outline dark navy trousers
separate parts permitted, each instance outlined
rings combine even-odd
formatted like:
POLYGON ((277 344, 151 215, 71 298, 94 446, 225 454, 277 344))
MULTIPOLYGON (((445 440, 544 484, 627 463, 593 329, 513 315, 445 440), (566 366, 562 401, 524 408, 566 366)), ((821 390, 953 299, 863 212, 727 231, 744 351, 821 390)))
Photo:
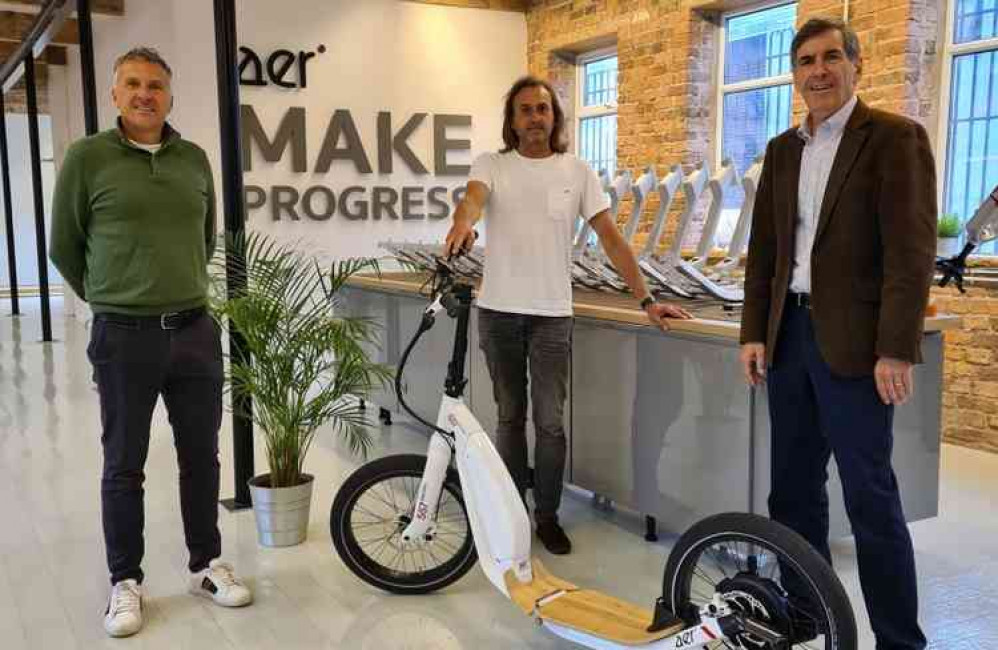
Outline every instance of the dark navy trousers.
POLYGON ((194 572, 202 570, 221 554, 221 540, 217 524, 219 485, 218 436, 222 416, 223 366, 219 329, 207 313, 178 330, 142 329, 96 314, 87 355, 93 365, 100 396, 104 464, 101 483, 102 515, 107 559, 112 584, 130 578, 141 583, 144 577, 141 565, 144 554, 144 468, 150 442, 150 427, 155 405, 162 395, 173 428, 178 461, 180 502, 186 542, 190 553, 189 569, 194 572))
POLYGON ((827 468, 830 456, 834 454, 843 488, 845 505, 856 542, 861 587, 879 650, 923 650, 927 643, 917 621, 917 586, 913 548, 902 509, 898 485, 891 465, 893 406, 884 405, 878 395, 873 376, 850 378, 834 375, 822 357, 815 338, 809 308, 795 305, 788 300, 772 365, 767 374, 769 405, 772 428, 772 485, 768 503, 771 517, 799 532, 831 563, 828 541, 829 530, 827 468))

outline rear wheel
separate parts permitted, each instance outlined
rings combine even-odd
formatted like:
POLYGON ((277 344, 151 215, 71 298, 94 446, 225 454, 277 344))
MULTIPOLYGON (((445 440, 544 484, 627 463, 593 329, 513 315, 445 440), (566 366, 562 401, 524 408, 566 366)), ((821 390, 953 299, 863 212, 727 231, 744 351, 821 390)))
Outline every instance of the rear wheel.
POLYGON ((359 468, 341 485, 331 509, 330 532, 335 548, 343 561, 353 573, 373 586, 395 593, 413 594, 426 593, 445 587, 463 576, 474 564, 477 556, 457 473, 449 469, 441 494, 436 516, 436 529, 433 535, 417 542, 403 542, 401 535, 412 519, 417 493, 427 458, 420 455, 395 455, 372 461, 359 468))
POLYGON ((691 618, 718 595, 733 610, 781 636, 782 642, 746 632, 704 647, 749 650, 811 649, 816 650, 855 650, 857 646, 856 625, 848 597, 831 567, 800 535, 788 528, 762 516, 739 513, 730 513, 710 517, 697 523, 682 536, 670 554, 663 581, 663 598, 672 611, 685 618, 691 618))

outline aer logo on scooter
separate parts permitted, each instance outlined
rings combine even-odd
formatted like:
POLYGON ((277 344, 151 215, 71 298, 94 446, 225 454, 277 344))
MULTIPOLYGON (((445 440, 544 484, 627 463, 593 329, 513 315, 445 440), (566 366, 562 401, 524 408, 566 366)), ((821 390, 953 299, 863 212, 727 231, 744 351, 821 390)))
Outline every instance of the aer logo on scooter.
POLYGON ((419 520, 425 520, 427 517, 428 509, 426 503, 426 489, 424 485, 420 490, 417 500, 418 504, 415 511, 415 517, 419 520))
POLYGON ((691 646, 694 642, 694 630, 690 630, 680 634, 677 638, 675 648, 683 648, 691 646))
POLYGON ((416 510, 416 518, 421 521, 426 519, 428 512, 428 508, 425 502, 420 502, 416 510))

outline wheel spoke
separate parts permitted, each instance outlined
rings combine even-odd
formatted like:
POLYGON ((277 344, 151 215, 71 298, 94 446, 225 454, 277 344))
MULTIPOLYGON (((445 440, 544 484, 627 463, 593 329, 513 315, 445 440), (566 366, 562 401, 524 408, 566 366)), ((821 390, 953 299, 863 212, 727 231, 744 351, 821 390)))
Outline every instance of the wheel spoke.
MULTIPOLYGON (((829 649, 828 628, 840 624, 839 614, 824 606, 824 596, 816 591, 816 577, 804 572, 802 560, 763 536, 733 532, 712 535, 706 543, 687 549, 675 576, 679 579, 677 592, 673 596, 677 607, 688 605, 698 607, 711 602, 717 591, 729 591, 727 595, 722 594, 730 607, 777 631, 788 634, 792 624, 819 631, 819 636, 792 644, 794 650, 825 650, 829 649), (724 580, 732 580, 730 588, 717 589, 724 580)), ((716 641, 704 647, 737 649, 763 647, 762 641, 748 633, 716 641)))
POLYGON ((399 506, 393 480, 385 481, 386 490, 387 488, 388 495, 393 511, 400 514, 404 512, 399 506))
POLYGON ((379 537, 373 537, 361 539, 360 537, 355 536, 358 543, 364 545, 372 544, 383 541, 386 541, 390 539, 394 533, 390 533, 379 537))
POLYGON ((387 489, 379 485, 369 490, 371 498, 381 502, 390 512, 395 513, 399 512, 398 508, 392 501, 390 494, 387 489), (383 492, 384 490, 385 496, 378 494, 378 490, 379 486, 383 492))
POLYGON ((350 502, 348 517, 344 519, 350 532, 344 541, 353 545, 357 553, 340 554, 354 572, 375 585, 396 584, 407 588, 420 585, 425 579, 428 585, 452 575, 462 575, 470 566, 468 553, 473 540, 465 506, 453 484, 444 482, 433 517, 432 536, 404 542, 400 535, 413 517, 425 467, 410 466, 372 478, 350 502))
POLYGON ((371 517, 377 521, 386 522, 392 519, 378 515, 363 507, 359 505, 359 501, 354 510, 371 517))

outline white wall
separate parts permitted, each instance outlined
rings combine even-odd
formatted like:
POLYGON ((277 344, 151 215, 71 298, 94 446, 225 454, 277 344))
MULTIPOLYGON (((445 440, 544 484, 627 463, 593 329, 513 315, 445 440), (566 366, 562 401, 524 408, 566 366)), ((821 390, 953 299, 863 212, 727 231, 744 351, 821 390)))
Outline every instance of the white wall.
MULTIPOLYGON (((520 13, 439 7, 388 0, 298 0, 290 13, 287 4, 262 0, 245 0, 239 4, 239 41, 264 57, 279 49, 316 51, 321 43, 327 50, 308 62, 308 88, 291 90, 269 85, 265 87, 241 86, 241 103, 252 105, 269 137, 275 136, 280 120, 290 106, 306 107, 308 174, 293 174, 290 150, 279 163, 265 163, 258 151, 254 151, 253 170, 245 175, 246 183, 268 188, 285 183, 303 192, 308 187, 326 185, 338 198, 342 189, 356 184, 369 189, 362 197, 371 200, 371 187, 442 186, 453 188, 466 185, 466 176, 433 176, 433 114, 462 114, 472 116, 472 128, 448 131, 449 138, 471 139, 472 152, 452 152, 447 156, 450 164, 470 164, 474 154, 501 146, 502 100, 510 84, 527 70, 526 18, 520 13), (314 170, 330 118, 337 109, 350 110, 374 173, 361 175, 351 161, 336 161, 326 174, 314 170), (393 131, 398 129, 416 112, 429 114, 409 140, 410 147, 431 173, 417 177, 395 154, 392 174, 379 174, 376 125, 378 111, 391 111, 393 131)), ((440 241, 449 226, 449 220, 349 220, 338 213, 327 221, 315 222, 299 212, 300 221, 273 221, 272 211, 267 206, 250 213, 252 226, 311 244, 335 256, 378 254, 377 242, 388 239, 440 241)))
MULTIPOLYGON (((279 164, 266 163, 255 150, 253 171, 245 175, 245 184, 262 186, 289 185, 301 190, 322 184, 339 196, 339 190, 350 185, 401 187, 407 185, 463 187, 465 177, 433 177, 432 113, 471 114, 473 128, 453 130, 449 137, 471 139, 472 153, 450 154, 449 163, 470 162, 472 155, 501 145, 501 112, 503 96, 509 85, 527 70, 525 16, 521 13, 430 6, 392 0, 296 0, 292 3, 267 0, 241 0, 236 4, 239 42, 265 57, 277 49, 314 51, 320 43, 328 50, 308 63, 309 84, 306 89, 240 86, 241 103, 253 105, 268 135, 274 137, 280 119, 289 106, 306 107, 309 174, 292 173, 289 150, 279 164), (336 161, 325 175, 313 172, 328 122, 335 109, 350 110, 376 173, 361 178, 349 162, 336 161), (396 155, 392 175, 377 174, 376 114, 380 111, 391 111, 395 131, 416 111, 430 114, 408 143, 432 173, 416 178, 396 155)), ((213 4, 204 0, 164 0, 128 3, 124 18, 98 17, 95 22, 95 56, 101 129, 113 126, 116 113, 110 99, 110 73, 115 57, 134 45, 150 45, 159 49, 174 70, 175 107, 169 121, 187 138, 206 148, 213 165, 222 213, 213 4)), ((269 207, 251 212, 250 224, 331 257, 378 254, 377 242, 386 239, 439 240, 446 231, 448 221, 349 221, 338 214, 327 221, 272 222, 269 207)), ((67 112, 65 132, 76 138, 82 135, 82 106, 67 112)), ((79 69, 72 64, 65 75, 71 102, 79 97, 79 69)))
MULTIPOLYGON (((28 120, 26 114, 6 114, 6 121, 8 144, 8 160, 10 165, 11 199, 13 210, 17 275, 19 287, 39 286, 38 272, 35 217, 28 131, 28 120)), ((41 166, 43 206, 46 222, 46 232, 49 232, 51 199, 54 182, 54 169, 51 131, 52 123, 48 116, 40 115, 38 119, 39 141, 42 158, 41 166)), ((0 287, 10 287, 8 268, 6 237, 6 209, 0 192, 0 247, 0 287)), ((49 284, 61 284, 62 280, 54 266, 48 263, 49 284)))
MULTIPOLYGON (((215 169, 216 181, 220 181, 220 151, 215 64, 213 3, 202 0, 143 0, 128 3, 124 17, 95 17, 94 40, 97 95, 100 129, 113 127, 118 113, 111 101, 112 70, 115 59, 130 48, 138 46, 156 47, 174 71, 173 89, 176 103, 169 120, 185 137, 197 143, 207 151, 215 169)), ((82 119, 77 126, 77 138, 83 134, 82 119)), ((237 8, 241 10, 244 3, 239 1, 237 8)), ((78 78, 74 78, 70 84, 78 84, 78 78)))

